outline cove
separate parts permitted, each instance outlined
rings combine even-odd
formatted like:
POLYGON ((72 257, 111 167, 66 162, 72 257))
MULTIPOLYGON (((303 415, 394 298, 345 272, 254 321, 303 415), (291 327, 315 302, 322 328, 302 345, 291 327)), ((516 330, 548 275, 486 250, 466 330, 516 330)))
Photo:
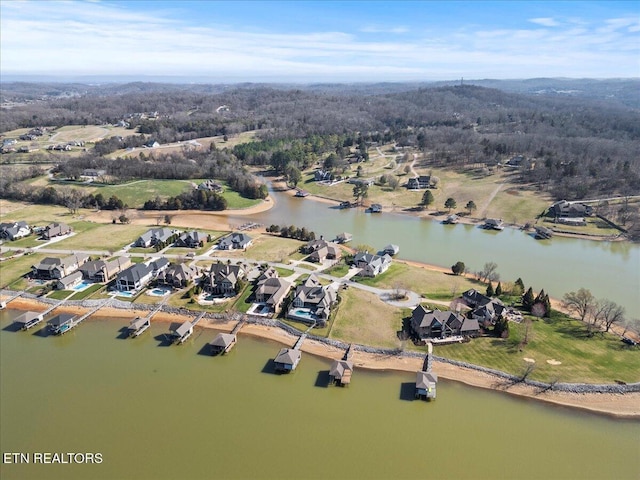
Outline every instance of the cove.
POLYGON ((127 320, 93 317, 62 338, 38 332, 12 332, 9 328, 18 311, 0 311, 0 442, 3 452, 101 452, 104 460, 101 465, 0 465, 2 478, 92 479, 199 478, 314 478, 387 479, 447 478, 466 479, 601 478, 632 479, 640 475, 640 463, 637 456, 640 421, 616 420, 441 380, 438 387, 438 400, 428 403, 413 400, 413 374, 356 370, 350 388, 325 387, 324 378, 330 362, 305 354, 293 375, 274 375, 268 364, 281 345, 240 335, 238 344, 228 357, 202 355, 201 348, 216 335, 214 330, 198 329, 185 346, 161 347, 168 324, 157 323, 136 340, 118 338, 127 320))
POLYGON ((566 293, 583 287, 590 289, 597 298, 608 298, 625 307, 629 316, 640 317, 640 245, 629 242, 603 242, 557 236, 550 240, 535 240, 533 236, 517 229, 507 228, 501 232, 487 231, 472 225, 443 225, 438 222, 408 215, 388 213, 371 214, 359 209, 343 209, 309 199, 296 198, 281 192, 271 191, 276 206, 267 211, 250 216, 228 218, 231 224, 239 225, 248 221, 258 222, 267 226, 273 224, 303 226, 330 239, 344 231, 354 234, 351 245, 367 244, 379 250, 390 242, 400 246, 399 258, 448 267, 460 260, 464 262, 470 271, 479 271, 486 262, 496 262, 502 280, 513 281, 519 277, 536 291, 544 288, 552 297, 560 299, 566 293))

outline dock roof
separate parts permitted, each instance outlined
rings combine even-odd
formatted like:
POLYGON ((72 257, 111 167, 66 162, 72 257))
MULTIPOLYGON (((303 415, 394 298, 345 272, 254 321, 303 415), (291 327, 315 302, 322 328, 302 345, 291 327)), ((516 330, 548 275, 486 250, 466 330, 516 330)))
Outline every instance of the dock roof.
POLYGON ((299 361, 301 357, 301 353, 299 350, 288 348, 282 348, 277 355, 274 360, 276 363, 280 363, 290 365, 295 365, 299 361))
POLYGON ((224 333, 219 333, 209 344, 209 345, 218 347, 225 348, 232 344, 236 341, 236 336, 232 334, 224 333))
POLYGON ((193 327, 192 323, 189 321, 187 321, 183 323, 178 327, 173 330, 175 334, 181 337, 183 336, 190 331, 193 327))
POLYGON ((435 385, 437 381, 437 375, 430 373, 422 371, 418 371, 416 377, 416 388, 424 389, 428 389, 430 387, 435 385))
POLYGON ((77 315, 65 313, 61 313, 52 318, 48 320, 47 324, 55 327, 59 327, 66 324, 70 322, 77 317, 75 316, 77 315))

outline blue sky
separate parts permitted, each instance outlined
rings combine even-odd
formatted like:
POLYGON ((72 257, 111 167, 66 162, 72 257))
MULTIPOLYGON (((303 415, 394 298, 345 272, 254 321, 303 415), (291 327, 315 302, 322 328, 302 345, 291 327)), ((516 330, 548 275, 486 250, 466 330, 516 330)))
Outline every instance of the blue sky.
POLYGON ((329 81, 411 81, 495 78, 565 77, 582 78, 640 77, 640 1, 572 1, 568 2, 484 1, 365 1, 281 2, 259 1, 110 1, 0 0, 0 67, 3 74, 160 76, 193 77, 225 82, 254 81, 322 82, 329 81))

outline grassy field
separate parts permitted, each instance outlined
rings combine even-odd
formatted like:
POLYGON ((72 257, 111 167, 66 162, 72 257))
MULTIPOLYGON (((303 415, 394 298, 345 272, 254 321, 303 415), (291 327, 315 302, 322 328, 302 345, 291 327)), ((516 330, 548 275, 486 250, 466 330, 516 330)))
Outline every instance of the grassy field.
POLYGON ((412 290, 428 298, 443 300, 450 300, 471 288, 486 288, 484 285, 463 276, 457 276, 447 273, 435 271, 411 265, 394 262, 385 273, 373 278, 353 277, 357 282, 372 286, 391 289, 400 288, 412 290))
POLYGON ((342 301, 339 306, 334 325, 331 330, 330 338, 334 338, 347 342, 353 342, 368 345, 387 348, 394 348, 399 347, 401 343, 396 334, 402 327, 403 310, 392 307, 384 303, 374 294, 352 288, 341 293, 342 301))
POLYGON ((52 299, 61 300, 65 299, 73 294, 75 292, 72 290, 55 290, 50 293, 47 297, 52 299))
POLYGON ((13 289, 21 289, 27 286, 26 280, 22 279, 23 275, 31 271, 31 266, 38 263, 47 256, 53 256, 55 255, 35 254, 30 254, 7 260, 0 263, 0 286, 4 287, 9 286, 13 289))
POLYGON ((579 234, 596 235, 609 235, 614 236, 621 233, 619 230, 612 227, 601 219, 597 217, 585 217, 587 225, 585 226, 576 226, 566 225, 558 223, 554 223, 552 219, 548 218, 544 218, 543 220, 538 222, 538 224, 557 231, 567 232, 579 234))
MULTIPOLYGON (((551 319, 537 320, 533 321, 529 335, 529 343, 521 349, 519 345, 524 335, 525 324, 510 324, 510 339, 484 338, 473 339, 470 343, 434 347, 434 354, 441 356, 464 361, 497 369, 518 375, 523 374, 528 364, 523 358, 535 359, 535 368, 529 378, 549 382, 557 381, 566 382, 612 383, 616 381, 637 382, 640 378, 640 356, 637 351, 626 346, 616 336, 599 334, 592 337, 587 337, 585 325, 578 321, 570 319, 561 314, 555 313, 551 319), (546 360, 559 361, 560 365, 549 364, 546 360)), ((425 350, 420 347, 411 347, 416 349, 425 350)))
POLYGON ((261 235, 253 239, 253 244, 248 248, 246 252, 240 251, 222 251, 218 254, 225 257, 240 258, 248 258, 259 261, 265 261, 286 262, 292 252, 296 252, 303 243, 297 240, 271 236, 272 235, 261 235))
MULTIPOLYGON (((50 205, 38 205, 4 200, 0 200, 0 220, 4 222, 26 220, 30 226, 43 226, 52 222, 63 222, 68 223, 72 222, 74 218, 65 207, 50 205)), ((78 215, 82 215, 85 210, 80 210, 78 215)))
POLYGON ((70 223, 76 234, 55 244, 57 248, 71 250, 76 249, 113 251, 118 250, 131 243, 139 236, 149 228, 137 225, 119 224, 102 224, 84 221, 70 223))

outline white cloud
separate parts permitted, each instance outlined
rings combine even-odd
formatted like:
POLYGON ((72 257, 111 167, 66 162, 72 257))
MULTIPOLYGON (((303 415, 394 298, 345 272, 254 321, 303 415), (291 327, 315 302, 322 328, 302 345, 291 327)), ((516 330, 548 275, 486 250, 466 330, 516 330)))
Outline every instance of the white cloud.
POLYGON ((587 77, 638 76, 640 51, 637 38, 638 21, 628 18, 603 19, 596 25, 574 17, 564 27, 551 18, 530 19, 536 26, 520 28, 479 29, 470 25, 417 36, 405 27, 364 26, 360 31, 368 33, 403 33, 398 37, 381 36, 377 38, 357 33, 322 31, 303 33, 288 33, 251 30, 239 31, 211 22, 209 26, 185 24, 175 12, 157 12, 146 14, 128 11, 120 4, 64 2, 2 2, 0 20, 0 68, 7 73, 151 75, 219 75, 250 80, 267 76, 280 79, 293 78, 304 80, 368 80, 473 77, 583 76, 587 77))
POLYGON ((554 19, 549 17, 541 17, 539 18, 533 18, 529 19, 529 22, 539 25, 547 27, 556 27, 560 25, 561 24, 554 19))

